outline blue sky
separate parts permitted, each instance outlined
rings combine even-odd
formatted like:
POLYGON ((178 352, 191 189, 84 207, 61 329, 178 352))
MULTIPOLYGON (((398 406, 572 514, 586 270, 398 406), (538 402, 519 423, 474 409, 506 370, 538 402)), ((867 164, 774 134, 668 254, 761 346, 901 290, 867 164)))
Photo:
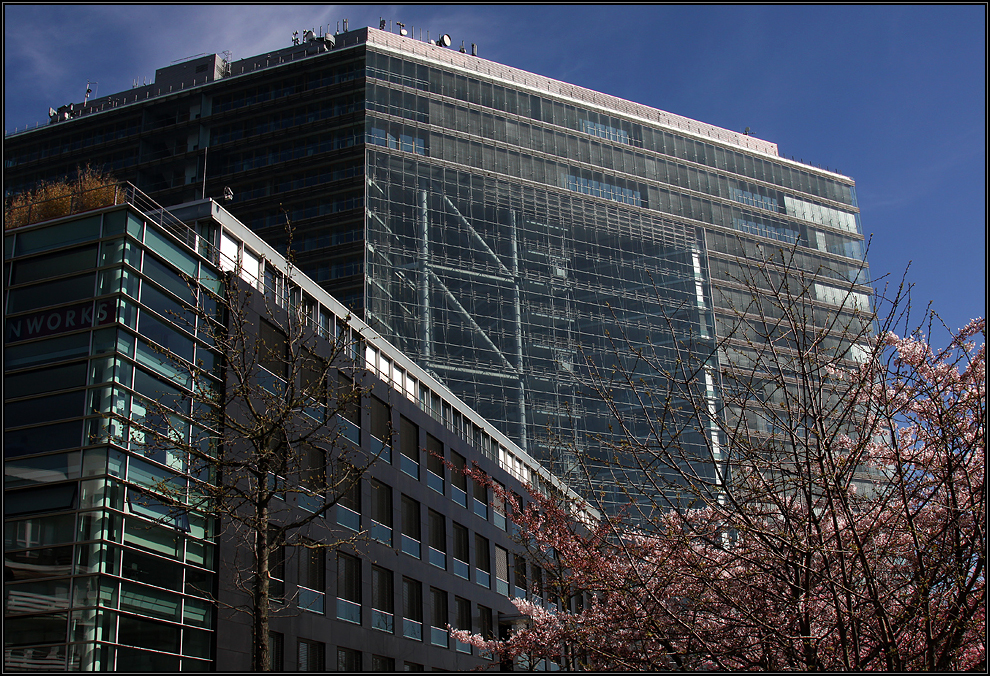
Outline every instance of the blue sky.
POLYGON ((737 131, 750 127, 754 136, 777 143, 782 155, 840 171, 856 180, 864 231, 873 237, 869 259, 874 280, 887 274, 896 285, 909 262, 914 304, 919 309, 930 303, 952 329, 986 312, 986 8, 982 5, 946 6, 838 6, 406 5, 141 5, 4 5, 4 132, 46 121, 48 108, 82 100, 87 80, 98 82, 97 95, 111 94, 153 78, 155 69, 189 56, 230 50, 235 59, 290 45, 292 31, 335 29, 346 18, 350 28, 401 20, 416 37, 450 33, 454 46, 479 44, 479 56, 737 131))

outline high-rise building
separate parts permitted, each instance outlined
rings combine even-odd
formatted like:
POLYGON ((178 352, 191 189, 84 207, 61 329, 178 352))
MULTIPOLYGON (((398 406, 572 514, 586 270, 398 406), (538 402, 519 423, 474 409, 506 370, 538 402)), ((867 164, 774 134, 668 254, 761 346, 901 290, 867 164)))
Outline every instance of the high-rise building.
MULTIPOLYGON (((692 385, 719 411, 717 339, 725 337, 726 320, 751 302, 751 289, 740 282, 765 246, 793 248, 792 262, 814 278, 811 301, 839 312, 850 289, 865 300, 870 295, 854 183, 849 177, 781 157, 773 143, 482 59, 473 48, 460 51, 370 27, 327 36, 309 34, 285 49, 233 62, 212 54, 159 69, 153 84, 54 110, 50 125, 6 137, 5 191, 21 190, 89 164, 105 167, 166 205, 232 192, 228 210, 282 252, 291 247, 298 266, 530 454, 564 477, 576 480, 578 459, 585 460, 602 503, 624 503, 624 477, 615 478, 596 439, 609 435, 610 411, 590 386, 588 364, 605 370, 624 361, 628 346, 650 346, 661 367, 639 374, 659 392, 666 386, 662 372, 676 363, 675 344, 711 356, 712 367, 692 385)), ((717 448, 714 428, 687 424, 679 431, 681 444, 717 448)), ((616 387, 614 406, 631 411, 638 405, 630 393, 616 387)))

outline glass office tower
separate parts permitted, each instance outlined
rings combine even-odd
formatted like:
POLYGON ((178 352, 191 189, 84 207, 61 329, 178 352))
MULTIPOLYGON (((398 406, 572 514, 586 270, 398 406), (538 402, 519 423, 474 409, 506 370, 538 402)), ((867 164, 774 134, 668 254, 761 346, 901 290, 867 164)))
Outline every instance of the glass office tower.
MULTIPOLYGON (((382 30, 364 28, 331 36, 311 36, 283 50, 230 63, 213 54, 159 70, 155 83, 65 111, 49 126, 7 138, 5 152, 11 189, 72 171, 85 160, 104 164, 166 205, 232 189, 231 212, 283 251, 290 245, 285 223, 292 222, 291 244, 301 269, 344 302, 532 455, 572 481, 577 457, 590 457, 595 493, 620 504, 628 477, 612 477, 602 463, 599 435, 609 435, 609 409, 591 389, 589 364, 605 370, 630 358, 630 347, 656 349, 659 367, 639 372, 659 392, 667 387, 662 371, 676 364, 675 349, 688 349, 710 364, 693 393, 669 391, 672 402, 691 394, 719 410, 719 370, 727 353, 713 347, 753 296, 743 280, 753 267, 767 265, 766 250, 793 247, 796 267, 813 277, 810 299, 827 312, 842 312, 849 284, 867 284, 854 182, 845 176, 780 157, 775 144, 382 30)), ((712 429, 696 424, 680 431, 686 446, 718 445, 712 429)), ((637 404, 617 389, 617 407, 633 412, 637 404)), ((868 286, 850 288, 868 302, 868 286)))
POLYGON ((862 243, 852 180, 779 158, 776 145, 459 53, 369 30, 366 75, 367 145, 365 318, 535 456, 578 484, 577 458, 591 470, 593 494, 607 503, 626 503, 623 487, 644 483, 635 473, 607 466, 608 451, 599 441, 611 438, 612 408, 623 412, 632 436, 646 439, 650 431, 635 394, 617 382, 607 403, 595 388, 590 368, 607 377, 614 366, 629 372, 670 409, 667 432, 703 459, 720 446, 715 429, 693 420, 687 398, 719 411, 717 335, 736 324, 736 308, 746 307, 746 275, 765 262, 762 249, 796 246, 800 269, 819 275, 814 300, 835 305, 849 282, 864 283, 862 243), (685 392, 670 385, 680 349, 709 364, 685 392), (639 349, 652 356, 652 366, 637 359, 639 349))

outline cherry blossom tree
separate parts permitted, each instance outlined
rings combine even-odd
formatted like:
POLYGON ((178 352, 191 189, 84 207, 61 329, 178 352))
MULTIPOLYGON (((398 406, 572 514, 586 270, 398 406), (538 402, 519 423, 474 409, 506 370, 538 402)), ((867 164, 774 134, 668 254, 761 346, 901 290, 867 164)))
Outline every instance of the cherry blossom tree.
MULTIPOLYGON (((835 325, 815 329, 793 304, 784 313, 762 315, 763 341, 753 341, 747 370, 725 371, 724 413, 717 418, 719 434, 709 451, 725 459, 716 475, 694 471, 654 410, 646 410, 656 432, 647 439, 629 434, 615 444, 623 454, 667 469, 692 501, 655 499, 655 509, 631 520, 608 515, 595 522, 575 520, 572 504, 534 491, 524 506, 489 480, 498 498, 506 500, 529 554, 555 573, 545 579, 559 587, 558 598, 572 600, 554 611, 535 594, 512 601, 528 622, 503 641, 490 641, 460 630, 453 636, 525 666, 548 658, 566 669, 621 670, 969 670, 986 668, 985 321, 978 318, 954 335, 946 348, 934 349, 917 331, 901 338, 892 331, 896 318, 906 325, 906 312, 880 323, 864 322, 843 348, 831 351, 820 347, 835 325), (753 417, 769 423, 761 435, 753 417), (785 334, 787 349, 772 338, 785 334)), ((699 425, 714 422, 707 401, 697 400, 694 407, 699 425)), ((672 377, 698 378, 687 371, 672 377)), ((601 383, 603 394, 616 382, 601 383)))

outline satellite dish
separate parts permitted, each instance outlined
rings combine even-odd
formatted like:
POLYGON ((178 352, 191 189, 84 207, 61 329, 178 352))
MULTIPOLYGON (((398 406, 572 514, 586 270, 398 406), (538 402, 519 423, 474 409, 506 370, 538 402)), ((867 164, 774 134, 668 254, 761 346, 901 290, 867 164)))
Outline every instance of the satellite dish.
POLYGON ((446 47, 450 47, 452 43, 449 34, 444 34, 435 42, 439 46, 446 47))

